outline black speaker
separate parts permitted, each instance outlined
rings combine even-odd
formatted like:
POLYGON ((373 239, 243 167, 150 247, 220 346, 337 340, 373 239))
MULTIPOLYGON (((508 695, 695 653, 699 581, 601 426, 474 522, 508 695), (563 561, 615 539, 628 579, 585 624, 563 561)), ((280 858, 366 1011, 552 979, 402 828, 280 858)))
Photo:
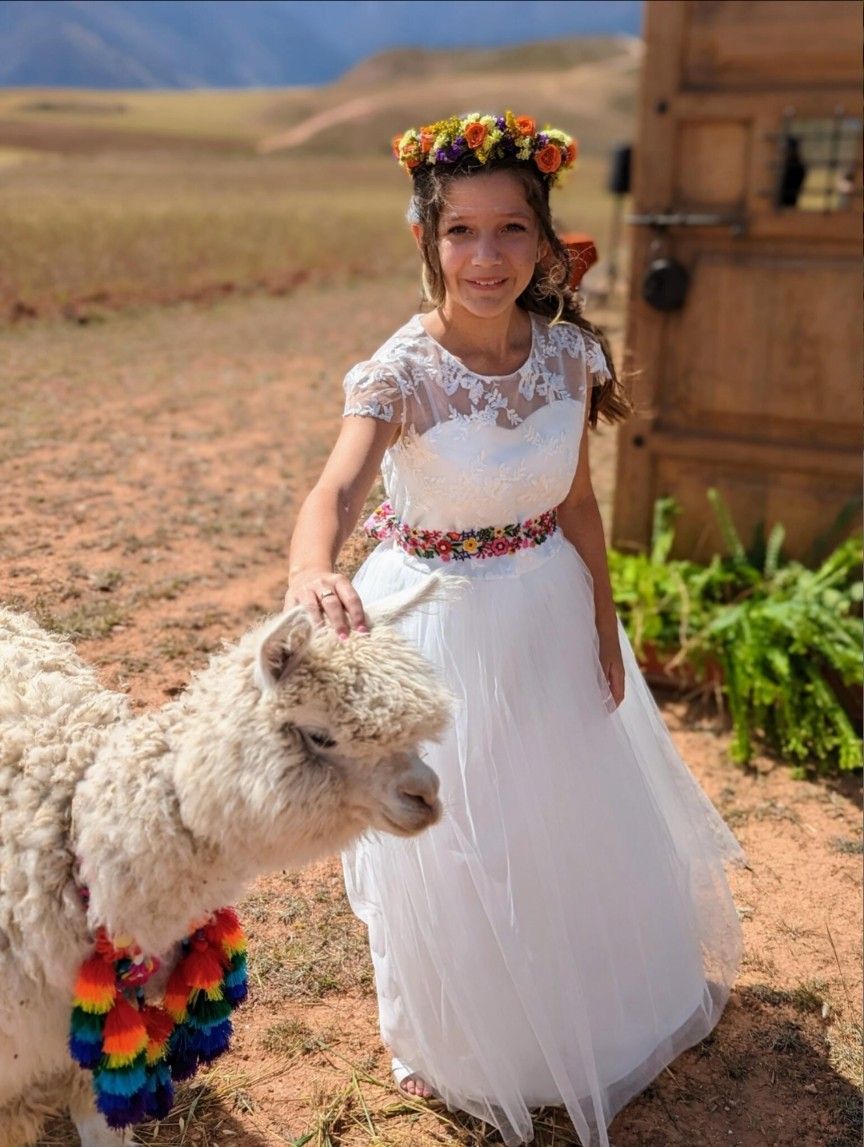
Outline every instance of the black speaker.
POLYGON ((667 312, 681 309, 685 303, 689 281, 689 275, 685 267, 675 259, 668 257, 662 257, 652 260, 642 282, 642 297, 650 305, 658 310, 667 312))
POLYGON ((630 191, 632 147, 630 144, 621 144, 614 147, 611 153, 607 185, 607 189, 610 193, 618 195, 627 195, 630 191))

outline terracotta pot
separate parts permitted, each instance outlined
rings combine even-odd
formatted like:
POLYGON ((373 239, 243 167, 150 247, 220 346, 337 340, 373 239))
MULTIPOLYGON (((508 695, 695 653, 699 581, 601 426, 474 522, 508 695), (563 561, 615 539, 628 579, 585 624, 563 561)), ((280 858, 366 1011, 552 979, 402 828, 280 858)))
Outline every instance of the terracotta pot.
POLYGON ((639 660, 640 666, 646 679, 650 684, 665 688, 687 691, 721 684, 723 679, 722 667, 715 661, 707 661, 703 675, 698 675, 694 667, 685 661, 673 666, 671 664, 680 651, 676 649, 660 649, 652 643, 646 642, 639 660))
POLYGON ((560 237, 569 254, 571 269, 569 284, 574 289, 578 287, 584 274, 598 261, 598 255, 595 243, 592 237, 586 233, 574 232, 562 233, 560 237))

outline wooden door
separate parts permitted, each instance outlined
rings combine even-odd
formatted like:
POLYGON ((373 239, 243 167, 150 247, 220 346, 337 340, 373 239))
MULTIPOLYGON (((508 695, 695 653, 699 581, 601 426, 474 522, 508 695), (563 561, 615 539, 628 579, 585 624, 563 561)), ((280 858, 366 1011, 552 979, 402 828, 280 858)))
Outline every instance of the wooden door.
POLYGON ((784 523, 788 553, 806 558, 836 516, 860 496, 861 274, 861 11, 857 0, 784 1, 647 0, 646 47, 639 132, 634 154, 633 261, 627 347, 637 413, 621 430, 612 542, 622 548, 644 547, 650 535, 654 500, 670 494, 681 504, 676 552, 704 559, 723 546, 704 492, 719 487, 746 544, 758 526, 784 523), (665 254, 680 262, 690 276, 683 308, 660 312, 641 298, 642 276, 654 256, 665 254))

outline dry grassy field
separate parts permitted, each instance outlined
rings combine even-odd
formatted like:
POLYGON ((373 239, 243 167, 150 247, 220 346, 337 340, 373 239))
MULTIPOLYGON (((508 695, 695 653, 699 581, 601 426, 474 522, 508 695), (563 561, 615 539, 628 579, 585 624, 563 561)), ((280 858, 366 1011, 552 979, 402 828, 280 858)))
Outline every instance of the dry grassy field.
MULTIPOLYGON (((21 111, 21 93, 0 93, 0 139, 8 162, 0 170, 0 420, 0 583, 3 600, 70 634, 109 687, 125 690, 140 711, 173 697, 214 648, 281 603, 291 522, 337 431, 343 374, 417 308, 413 251, 401 219, 407 186, 380 151, 380 133, 405 97, 404 59, 310 96, 310 92, 140 96, 140 118, 111 146, 80 110, 21 111), (286 150, 257 154, 254 146, 325 111, 338 115, 286 150), (339 131, 377 141, 342 163, 328 149, 339 131), (33 116, 53 131, 51 151, 34 148, 33 116)), ((723 716, 676 697, 658 698, 679 750, 742 842, 750 865, 732 877, 745 935, 745 959, 730 1006, 713 1036, 678 1059, 612 1125, 615 1147, 850 1147, 860 1141, 860 796, 855 780, 794 781, 783 762, 761 757, 748 772, 729 764, 723 716)), ((252 995, 238 1015, 233 1051, 181 1092, 173 1117, 140 1133, 142 1143, 159 1147, 483 1147, 498 1142, 481 1125, 437 1106, 409 1101, 392 1086, 377 1032, 374 994, 364 932, 347 907, 336 860, 300 873, 277 873, 258 882, 240 907, 250 938, 252 995)), ((506 78, 514 106, 561 120, 584 138, 614 140, 624 129, 632 66, 618 52, 573 66, 532 67, 506 78)), ((604 155, 598 142, 559 201, 562 223, 604 237, 611 207, 603 191, 604 155)), ((473 59, 446 82, 467 107, 494 81, 499 105, 505 80, 473 59)), ((615 435, 603 430, 591 443, 592 471, 607 517, 614 480, 615 435)), ((540 1147, 577 1147, 575 1133, 555 1111, 537 1116, 540 1147)), ((620 298, 594 310, 621 351, 624 317, 620 298)), ((40 1147, 72 1147, 71 1127, 55 1120, 40 1147)), ((344 569, 356 568, 366 545, 357 533, 343 555, 344 569)), ((27 93, 32 102, 71 102, 70 93, 27 93)), ((428 91, 442 88, 438 59, 428 62, 428 91)), ((396 125, 437 114, 437 105, 424 114, 409 106, 396 125)))
MULTIPOLYGON (((211 152, 155 152, 25 155, 18 150, 0 180, 0 314, 13 321, 59 314, 88 321, 120 307, 206 298, 222 294, 264 291, 280 295, 305 282, 340 282, 352 277, 374 278, 413 266, 413 245, 406 228, 398 226, 408 199, 408 182, 389 157, 338 157, 275 153, 265 156, 211 152)), ((562 227, 603 234, 610 209, 601 192, 601 162, 590 156, 583 160, 581 174, 563 191, 558 210, 562 227)))
POLYGON ((513 51, 448 55, 393 53, 327 88, 228 92, 64 92, 37 89, 0 92, 0 315, 16 320, 55 314, 90 317, 111 308, 258 290, 282 292, 308 280, 337 281, 351 275, 374 276, 405 268, 412 253, 404 231, 393 225, 407 200, 407 179, 395 177, 388 143, 397 129, 451 113, 453 108, 513 106, 569 127, 581 139, 582 173, 560 194, 561 226, 596 233, 607 226, 608 206, 601 194, 608 141, 629 136, 637 51, 630 43, 599 41, 570 49, 549 45, 546 66, 531 53, 515 68, 513 51))

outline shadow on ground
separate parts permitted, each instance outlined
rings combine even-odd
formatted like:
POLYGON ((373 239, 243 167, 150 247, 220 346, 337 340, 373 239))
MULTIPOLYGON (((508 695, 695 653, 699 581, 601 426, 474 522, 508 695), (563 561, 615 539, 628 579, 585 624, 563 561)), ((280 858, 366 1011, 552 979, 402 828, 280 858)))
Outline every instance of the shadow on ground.
MULTIPOLYGON (((244 1147, 272 1147, 273 1140, 250 1129, 248 1120, 237 1117, 240 1112, 248 1116, 251 1101, 240 1085, 227 1089, 223 1084, 215 1087, 207 1082, 178 1089, 178 1100, 170 1117, 157 1124, 143 1124, 135 1130, 136 1141, 143 1147, 177 1147, 181 1143, 196 1147, 214 1147, 218 1144, 231 1143, 244 1147)), ((37 1147, 80 1147, 79 1138, 69 1118, 56 1118, 48 1121, 37 1147)))
MULTIPOLYGON (((759 984, 737 991, 715 1033, 681 1056, 617 1116, 610 1128, 610 1138, 615 1147, 792 1147, 860 1147, 862 1132, 862 1107, 860 1092, 831 1065, 826 1021, 821 1017, 821 1001, 759 984)), ((565 1112, 547 1109, 536 1116, 534 1147, 583 1147, 565 1112)), ((464 1137, 457 1140, 469 1147, 496 1147, 503 1140, 468 1116, 450 1115, 464 1137)))

